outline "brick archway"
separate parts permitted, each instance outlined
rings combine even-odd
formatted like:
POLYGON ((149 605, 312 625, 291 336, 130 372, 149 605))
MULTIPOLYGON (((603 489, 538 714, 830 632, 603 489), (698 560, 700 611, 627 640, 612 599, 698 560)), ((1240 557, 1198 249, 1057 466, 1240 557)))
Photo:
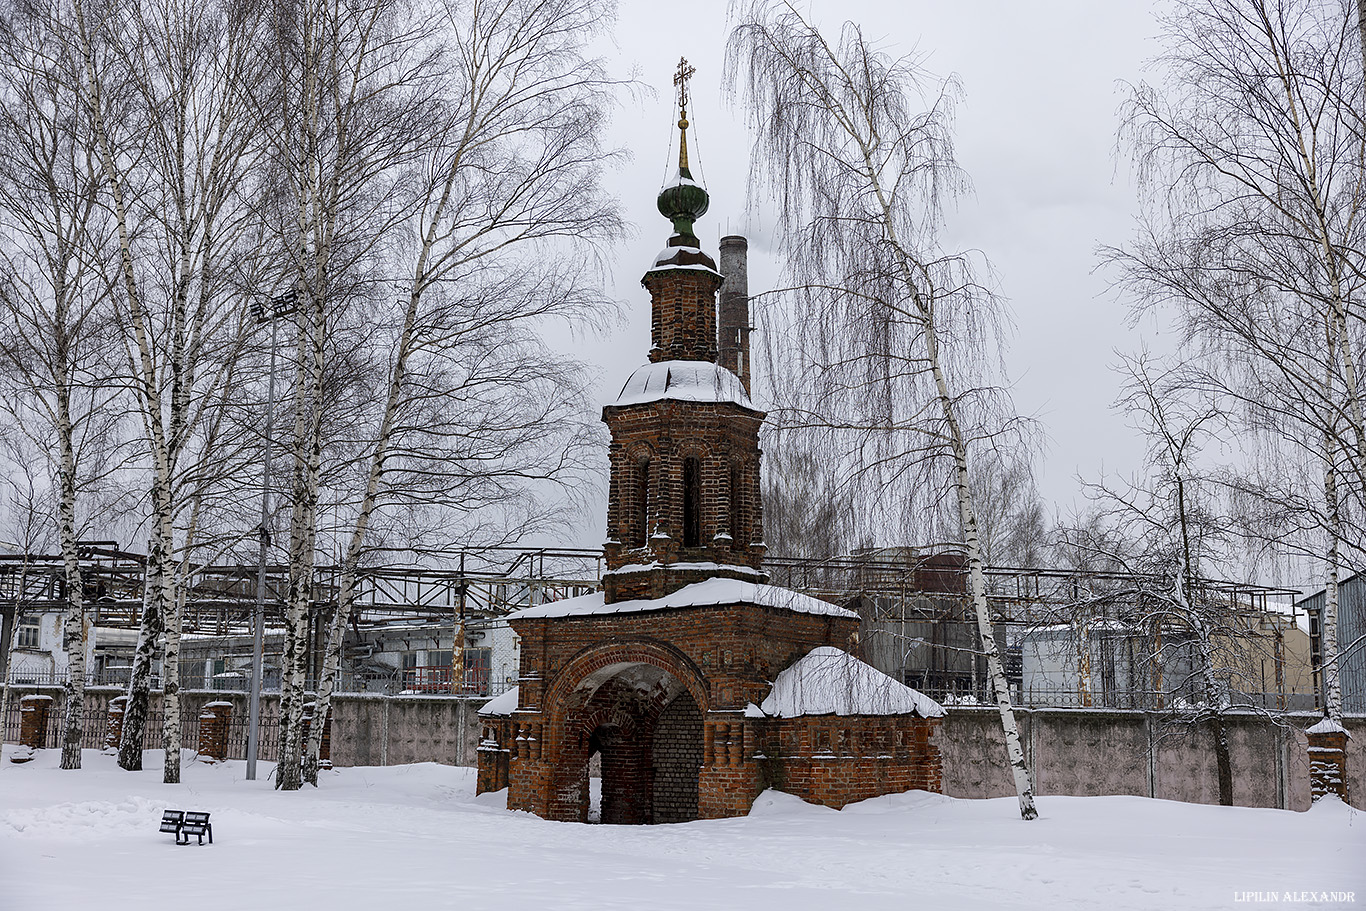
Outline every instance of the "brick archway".
POLYGON ((680 681, 688 690, 704 713, 708 710, 710 702, 706 678, 696 664, 678 648, 658 640, 641 638, 614 642, 584 649, 570 659, 556 675, 546 694, 544 705, 552 726, 560 721, 566 698, 591 676, 615 665, 643 664, 651 665, 669 673, 680 681))
POLYGON ((606 644, 580 653, 562 669, 546 695, 548 758, 551 764, 549 803, 550 819, 587 821, 589 804, 588 762, 595 751, 601 758, 603 781, 602 822, 633 824, 696 818, 695 768, 693 790, 678 787, 680 757, 701 756, 701 718, 708 702, 706 680, 688 658, 666 644, 644 640, 606 644), (656 769, 663 767, 660 784, 656 786, 656 769))

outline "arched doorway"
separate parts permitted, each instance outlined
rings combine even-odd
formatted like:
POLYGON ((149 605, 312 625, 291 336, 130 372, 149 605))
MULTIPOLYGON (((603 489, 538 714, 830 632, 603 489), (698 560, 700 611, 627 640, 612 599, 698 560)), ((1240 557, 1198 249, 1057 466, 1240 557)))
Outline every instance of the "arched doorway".
POLYGON ((553 802, 560 808, 553 818, 589 820, 589 762, 595 754, 599 757, 602 779, 601 822, 609 824, 645 824, 689 821, 698 817, 698 774, 703 754, 703 711, 693 690, 682 678, 686 673, 639 661, 620 661, 606 665, 587 675, 565 695, 561 708, 553 802))

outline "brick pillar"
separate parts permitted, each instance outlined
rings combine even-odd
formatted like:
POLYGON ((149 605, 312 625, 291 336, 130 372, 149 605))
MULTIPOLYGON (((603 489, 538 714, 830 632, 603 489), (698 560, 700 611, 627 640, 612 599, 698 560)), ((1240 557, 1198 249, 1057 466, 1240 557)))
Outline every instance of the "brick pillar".
POLYGON ((1348 796, 1346 753, 1346 743, 1348 736, 1347 730, 1328 716, 1307 730, 1311 795, 1314 802, 1329 794, 1334 794, 1346 803, 1348 796))
MULTIPOLYGON (((330 757, 331 718, 330 711, 325 721, 319 751, 319 768, 328 769, 332 768, 330 757)), ((304 704, 303 709, 301 740, 305 745, 310 734, 312 721, 316 708, 316 703, 311 701, 304 704)))
POLYGON ((233 708, 232 703, 224 701, 209 702, 204 706, 199 717, 198 755, 208 761, 225 761, 228 757, 228 738, 233 708))
POLYGON ((105 736, 103 742, 103 750, 108 751, 118 751, 121 742, 123 723, 127 704, 129 697, 125 695, 112 698, 108 704, 105 736))
POLYGON ((483 724, 483 733, 477 750, 478 768, 476 793, 479 794, 501 790, 509 786, 509 772, 510 750, 505 744, 510 742, 510 720, 503 718, 486 720, 483 724))
POLYGON ((747 734, 745 722, 737 716, 735 721, 709 721, 704 725, 702 766, 699 770, 697 818, 705 819, 741 816, 748 812, 761 787, 759 763, 752 756, 752 746, 755 735, 752 726, 747 734))
POLYGON ((53 701, 53 697, 45 695, 29 695, 20 698, 20 737, 19 748, 11 757, 13 762, 20 763, 30 761, 33 757, 36 750, 43 748, 46 738, 48 719, 53 701))

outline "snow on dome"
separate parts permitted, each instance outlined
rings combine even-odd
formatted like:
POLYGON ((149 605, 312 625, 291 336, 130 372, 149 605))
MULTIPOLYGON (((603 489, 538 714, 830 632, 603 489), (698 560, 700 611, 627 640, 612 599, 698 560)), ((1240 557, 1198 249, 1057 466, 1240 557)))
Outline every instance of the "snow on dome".
POLYGON ((744 603, 789 610, 799 613, 857 618, 857 613, 797 592, 775 586, 724 578, 714 578, 686 586, 662 598, 624 601, 606 604, 602 592, 525 608, 508 615, 509 620, 643 612, 676 608, 744 603))
POLYGON ((645 365, 639 368, 629 377, 613 405, 620 406, 646 403, 665 399, 681 401, 734 403, 755 410, 739 378, 729 370, 713 362, 670 360, 645 365))
POLYGON ((518 686, 513 686, 500 695, 493 698, 478 711, 479 716, 509 716, 518 708, 519 694, 518 686))
POLYGON ((1313 726, 1306 730, 1306 734, 1318 734, 1347 733, 1346 729, 1339 723, 1333 720, 1331 717, 1326 716, 1313 726))
POLYGON ((789 718, 807 715, 890 715, 915 714, 926 718, 944 716, 946 711, 940 704, 836 647, 825 646, 814 649, 778 675, 769 694, 758 707, 765 716, 789 718))

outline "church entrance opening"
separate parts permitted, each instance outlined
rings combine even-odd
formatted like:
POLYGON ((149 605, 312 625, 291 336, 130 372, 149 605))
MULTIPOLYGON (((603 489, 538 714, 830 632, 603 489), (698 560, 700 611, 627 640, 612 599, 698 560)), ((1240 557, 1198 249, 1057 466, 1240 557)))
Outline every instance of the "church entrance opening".
POLYGON ((566 746, 578 745, 578 760, 572 764, 577 781, 564 783, 579 790, 580 819, 587 822, 589 807, 588 769, 591 758, 598 755, 602 778, 600 821, 607 824, 649 824, 683 822, 698 819, 698 778, 703 756, 703 714, 693 695, 675 675, 653 664, 614 664, 589 676, 575 690, 570 700, 578 706, 566 714, 566 746))

